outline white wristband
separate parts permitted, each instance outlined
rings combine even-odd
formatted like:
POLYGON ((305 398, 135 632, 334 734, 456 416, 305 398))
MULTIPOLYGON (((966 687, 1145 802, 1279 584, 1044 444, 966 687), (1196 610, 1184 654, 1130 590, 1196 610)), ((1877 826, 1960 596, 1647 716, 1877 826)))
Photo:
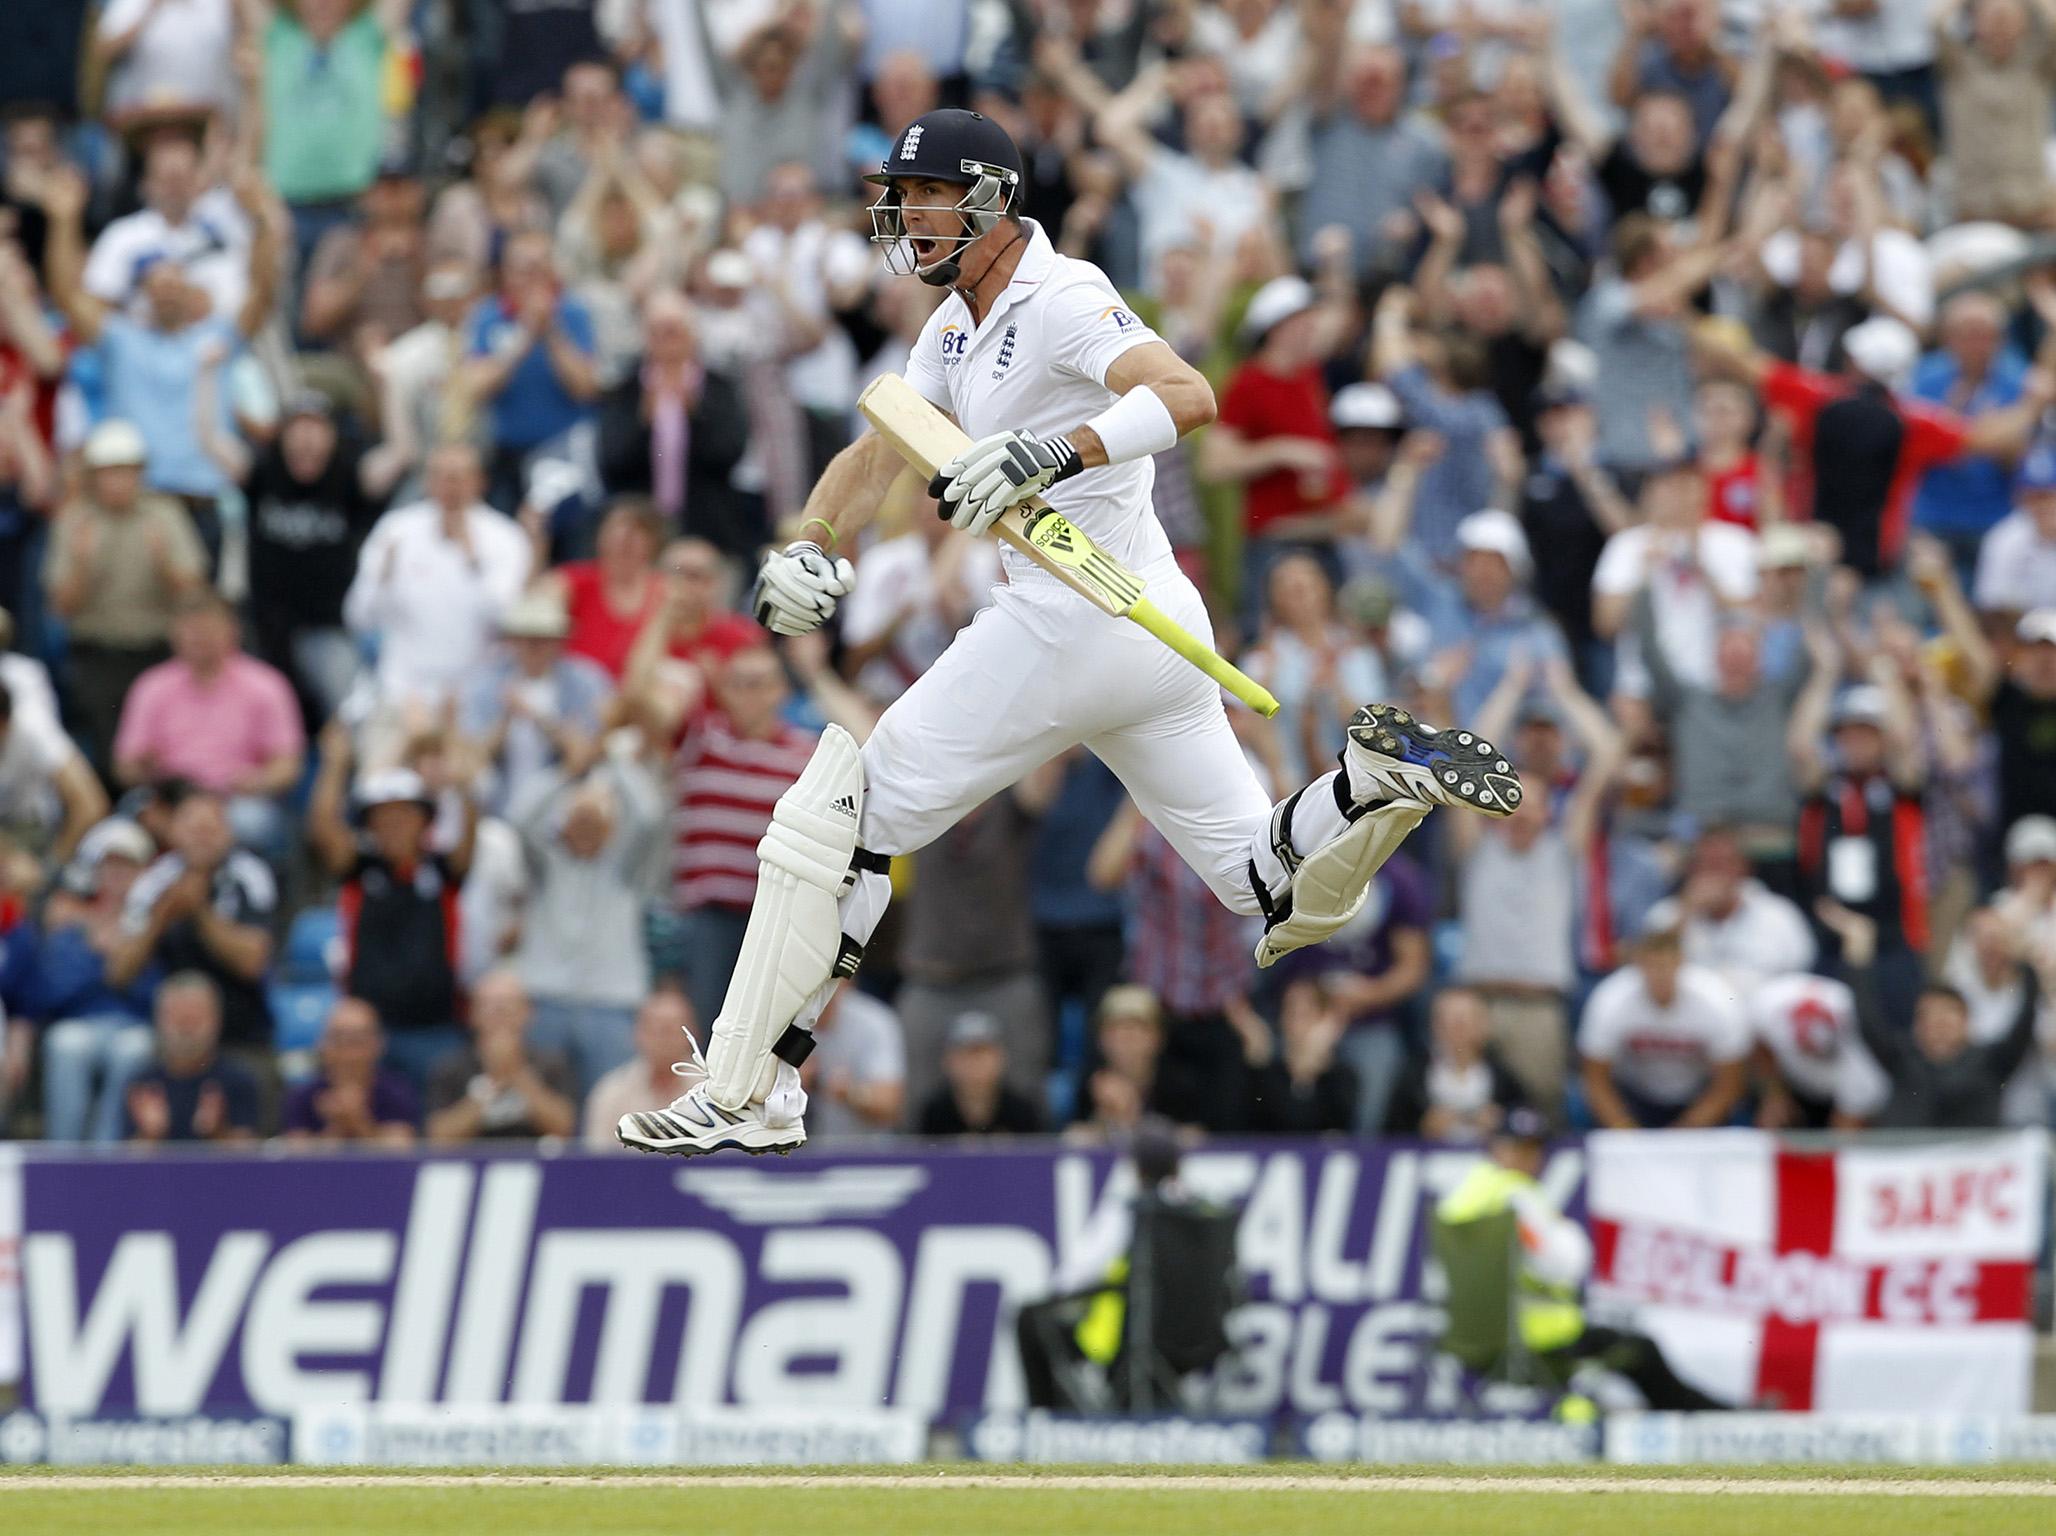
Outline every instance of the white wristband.
POLYGON ((1179 431, 1169 409, 1148 385, 1140 385, 1124 394, 1099 415, 1085 424, 1099 437, 1109 464, 1119 464, 1145 458, 1173 447, 1179 439, 1179 431))

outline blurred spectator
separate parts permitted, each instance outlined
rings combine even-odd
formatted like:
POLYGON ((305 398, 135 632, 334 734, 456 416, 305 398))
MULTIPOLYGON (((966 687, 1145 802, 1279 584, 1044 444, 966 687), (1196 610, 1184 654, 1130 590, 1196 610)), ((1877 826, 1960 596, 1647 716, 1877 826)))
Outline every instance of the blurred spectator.
POLYGON ((150 1001, 161 973, 147 965, 123 988, 109 984, 108 959, 121 937, 123 916, 130 889, 157 852, 149 836, 132 821, 108 820, 88 834, 46 902, 39 923, 14 929, 5 948, 9 1001, 19 1011, 46 1024, 41 1039, 46 1140, 106 1143, 121 1139, 128 1083, 151 1060, 150 1001))
POLYGON ((2007 884, 1993 898, 1993 906, 2009 927, 2023 935, 2026 943, 2056 952, 2056 820, 2040 814, 2022 818, 2007 829, 2004 845, 2007 884))
POLYGON ((620 152, 625 126, 625 107, 618 69, 606 59, 591 56, 571 59, 562 76, 562 89, 554 100, 543 93, 527 106, 517 151, 522 152, 528 178, 543 198, 552 223, 562 224, 578 193, 598 166, 620 152))
POLYGON ((2056 603, 2031 609, 2015 626, 2010 655, 2003 665, 1960 604, 1948 634, 1970 673, 1970 690, 1975 701, 1988 701, 1992 729, 1997 745, 1999 796, 1997 826, 2010 826, 2030 814, 2056 816, 2056 603))
POLYGON ((277 191, 293 209, 298 247, 307 254, 317 250, 325 233, 350 218, 352 201, 373 181, 385 140, 389 53, 406 53, 411 9, 406 0, 374 0, 360 7, 351 0, 241 0, 261 19, 264 168, 277 191))
POLYGON ((307 832, 311 846, 329 874, 342 881, 338 900, 346 955, 338 978, 344 990, 375 1008, 386 1034, 386 1060, 418 1087, 426 1082, 435 1063, 461 1042, 456 975, 456 903, 459 888, 470 868, 477 829, 475 804, 464 796, 460 840, 448 854, 435 852, 430 839, 438 807, 419 773, 396 767, 366 774, 354 795, 362 826, 354 831, 345 819, 344 804, 352 761, 348 732, 333 721, 321 735, 319 768, 309 805, 307 832))
POLYGON ((232 108, 235 101, 235 82, 230 65, 236 26, 235 0, 112 0, 100 9, 90 47, 92 61, 107 72, 101 112, 115 126, 179 116, 199 117, 232 108))
POLYGON ((1415 191, 1441 182, 1448 158, 1433 129, 1407 111, 1409 81, 1404 54, 1394 46, 1348 46, 1336 35, 1315 42, 1305 103, 1310 112, 1308 180, 1298 213, 1302 255, 1311 259, 1314 240, 1331 227, 1346 232, 1356 271, 1365 275, 1383 254, 1394 216, 1409 215, 1415 191))
MULTIPOLYGON (((1580 691, 1561 657, 1542 669, 1554 709, 1567 718, 1584 752, 1583 770, 1555 798, 1545 792, 1527 793, 1513 816, 1489 824, 1468 816, 1449 823, 1458 870, 1458 911, 1462 937, 1458 978, 1485 997, 1492 1017, 1492 1043, 1538 1109, 1553 1117, 1562 1101, 1569 1049, 1568 998, 1576 982, 1576 926, 1580 872, 1589 864, 1598 818, 1625 759, 1623 742, 1596 704, 1580 691)), ((1496 722, 1509 719, 1536 672, 1524 657, 1509 667, 1479 720, 1503 740, 1496 722)))
POLYGON ((1430 1010, 1429 1052, 1410 1063, 1385 1128, 1395 1135, 1418 1136, 1432 1141, 1479 1144, 1496 1132, 1508 1113, 1527 1104, 1519 1082, 1504 1068, 1490 1044, 1491 1016, 1483 996, 1468 987, 1447 987, 1437 993, 1430 1010))
POLYGON ((1230 1018, 1240 1022, 1250 1075, 1248 1129, 1256 1133, 1301 1135, 1345 1132, 1360 1128, 1363 1118, 1357 1104, 1357 1075, 1347 1061, 1338 1058, 1337 1046, 1350 1026, 1350 1015, 1329 989, 1314 981, 1301 981, 1287 986, 1282 998, 1277 1036, 1248 1008, 1237 1010, 1230 1018))
POLYGON ((1245 485, 1243 519, 1246 541, 1243 576, 1249 611, 1268 589, 1269 567, 1285 554, 1299 548, 1315 554, 1333 579, 1340 575, 1332 544, 1346 528, 1351 486, 1340 459, 1320 365, 1334 347, 1333 325, 1311 285, 1296 276, 1273 278, 1250 299, 1242 325, 1252 349, 1222 390, 1218 418, 1202 440, 1197 470, 1202 480, 1245 485))
MULTIPOLYGON (((2004 1039, 2015 1022, 2026 982, 2018 951, 2047 954, 2056 937, 2046 919, 2040 926, 2018 920, 2018 911, 1996 902, 1971 913, 1939 977, 1961 993, 1969 1013, 1969 1039, 1973 1045, 1988 1046, 2004 1039)), ((2038 1055, 2030 1055, 2007 1083, 2001 1111, 2006 1124, 2045 1128, 2049 1125, 2052 1047, 2056 1047, 2056 1018, 2045 995, 2038 1005, 2037 1037, 2043 1050, 2038 1055)), ((2043 883, 2056 882, 2056 824, 2038 829, 2043 883)))
POLYGON ((872 703, 882 706, 893 701, 941 655, 957 632, 990 602, 1002 579, 996 542, 963 535, 941 519, 921 516, 907 532, 878 541, 865 550, 855 589, 841 606, 842 671, 872 703))
POLYGON ((1855 1129, 1882 1105, 1890 1085, 1863 1043, 1857 1027, 1854 996, 1845 983, 1821 976, 1798 973, 1772 977, 1757 988, 1748 1005, 1757 1043, 1759 1089, 1756 1125, 1766 1129, 1855 1129))
POLYGON ((1125 955, 1124 908, 1118 890, 1103 887, 1092 879, 1092 851, 1126 802, 1126 791, 1110 769, 1082 746, 1058 758, 1059 786, 1039 825, 1029 873, 1031 914, 1035 924, 1035 949, 1045 1005, 1048 1009, 1055 1066, 1073 1065, 1083 1043, 1083 1032, 1073 1039, 1066 1028, 1068 1017, 1089 1024, 1106 989, 1120 979, 1125 955))
POLYGON ((232 608, 214 592, 204 590, 181 598, 171 627, 173 658, 149 669, 136 680, 124 704, 114 748, 116 778, 129 787, 176 776, 222 796, 238 841, 275 860, 285 854, 290 838, 283 797, 301 781, 306 741, 290 685, 277 671, 240 650, 238 627, 232 608))
POLYGON ((1930 941, 1926 832, 1922 793, 1926 760, 1902 685, 1887 667, 1874 670, 1877 681, 1845 689, 1829 708, 1819 674, 1793 712, 1790 746, 1805 797, 1799 821, 1797 851, 1802 892, 1818 916, 1824 898, 1873 921, 1874 985, 1896 1019, 1908 1019, 1924 971, 1923 955, 1930 941))
POLYGON ((988 1013, 1002 1021, 1012 1084, 1031 1097, 1039 1092, 1055 1055, 1036 960, 1028 878, 1041 820, 1060 788, 1061 764, 1048 762, 963 816, 952 828, 912 856, 912 886, 900 910, 903 923, 899 962, 905 982, 895 1002, 905 1031, 907 1099, 915 1106, 925 1104, 940 1080, 942 1045, 951 1020, 970 1010, 988 1013))
POLYGON ((1284 763, 1280 776, 1285 783, 1301 784, 1320 773, 1342 748, 1346 723, 1363 700, 1387 697, 1391 692, 1381 656, 1336 617, 1334 587, 1320 561, 1307 554, 1287 553, 1271 564, 1262 633, 1242 662, 1245 672, 1269 688, 1282 706, 1274 722, 1284 763))
POLYGON ((1582 673, 1593 644, 1593 577, 1609 538, 1634 522, 1638 514, 1596 459, 1597 427, 1589 398, 1576 387, 1558 384, 1539 393, 1533 412, 1540 452, 1532 460, 1523 484, 1519 516, 1533 565, 1532 588, 1535 598, 1557 623, 1582 673))
POLYGON ((2014 510, 1999 517, 1983 534, 1976 553, 1973 598, 1978 609, 2013 619, 2056 596, 2056 448, 2045 444, 2028 453, 2014 482, 2014 510))
POLYGON ((1750 1025, 1739 1001, 1717 974, 1685 962, 1677 929, 1651 929, 1636 944, 1631 962, 1599 984, 1585 1006, 1577 1034, 1584 1097, 1594 1122, 1602 1128, 1703 1128, 1725 1125, 1742 1100, 1751 1041, 1750 1025))
POLYGON ((1489 388, 1485 354, 1477 339, 1454 332, 1432 334, 1417 330, 1417 303, 1410 289, 1395 284, 1384 290, 1373 316, 1370 372, 1393 390, 1413 431, 1433 434, 1441 449, 1415 484, 1407 535, 1409 545, 1428 561, 1445 566, 1457 557, 1459 526, 1475 511, 1510 501, 1523 472, 1518 437, 1489 388))
POLYGON ((1680 929, 1685 961, 1718 977, 1731 995, 1747 1005, 1762 984, 1781 975, 1811 970, 1817 949, 1805 916, 1795 904, 1749 876, 1749 864, 1735 831, 1717 826, 1701 832, 1693 844, 1685 878, 1676 896, 1651 908, 1645 921, 1654 929, 1680 929))
MULTIPOLYGON (((749 206, 762 196, 774 167, 797 161, 811 166, 822 184, 839 184, 842 172, 835 136, 828 128, 837 115, 837 83, 842 80, 861 32, 857 7, 821 3, 788 6, 744 38, 734 54, 733 71, 719 74, 720 112, 715 128, 720 146, 718 165, 722 192, 731 204, 749 206)), ((699 30, 690 19, 685 29, 699 30)))
POLYGON ((1431 929, 1435 899, 1428 875, 1404 852, 1394 854, 1379 868, 1359 913, 1324 944, 1300 951, 1283 961, 1285 977, 1309 981, 1321 991, 1321 1006, 1338 1009, 1345 1026, 1335 1051, 1351 1069, 1356 1118, 1351 1128, 1359 1135, 1377 1135, 1384 1129, 1406 1057, 1405 1028, 1410 1008, 1428 983, 1432 967, 1431 929))
MULTIPOLYGON (((1261 926, 1257 919, 1229 912, 1156 827, 1146 822, 1131 800, 1109 824, 1088 861, 1088 879, 1103 889, 1122 888, 1129 913, 1126 984, 1103 994, 1100 1016, 1103 1026, 1116 993, 1133 1009, 1146 997, 1162 1065, 1155 1111, 1182 1123, 1226 1132, 1242 1128, 1248 1114, 1246 1056, 1254 966, 1251 957, 1261 926)), ((1086 1089, 1097 1079, 1089 1053, 1086 1089)))
POLYGON ((1008 1085, 1004 1024, 990 1013, 969 1010, 952 1020, 944 1034, 941 1062, 943 1080, 923 1103, 915 1128, 917 1135, 932 1137, 1008 1134, 1032 1135, 1043 1130, 1046 1121, 1034 1101, 1008 1085))
POLYGON ((478 454, 466 445, 450 444, 437 448, 428 462, 427 500, 383 514, 363 543, 342 610, 351 630, 377 640, 376 692, 387 729, 414 711, 441 709, 482 666, 501 615, 526 584, 531 565, 531 547, 517 526, 480 500, 483 482, 478 454))
POLYGON ((1697 460, 1707 487, 1707 517, 1760 532, 1783 523, 1782 490, 1778 477, 1765 469, 1753 445, 1758 425, 1756 403, 1750 391, 1731 380, 1714 378, 1702 382, 1696 390, 1693 423, 1697 460))
POLYGON ((427 205, 425 186, 407 157, 389 154, 380 160, 376 176, 357 198, 357 217, 330 227, 311 252, 300 298, 298 331, 309 343, 341 353, 360 366, 423 321, 422 288, 432 255, 423 223, 427 205))
POLYGON ((356 1142, 403 1148, 414 1144, 420 1119, 419 1099, 409 1081, 381 1064, 385 1043, 375 1008, 359 998, 344 996, 331 1007, 318 1046, 318 1074, 291 1090, 283 1113, 281 1135, 288 1141, 329 1145, 356 1142))
POLYGON ((1758 595, 1758 540, 1750 530, 1708 518, 1705 480, 1694 462, 1679 456, 1646 472, 1641 500, 1646 519, 1611 535, 1593 576, 1593 621, 1596 632, 1609 638, 1627 632, 1631 641, 1620 649, 1622 675, 1616 685, 1634 696, 1647 695, 1657 667, 1666 668, 1676 685, 1706 690, 1715 686, 1723 618, 1735 614, 1758 595), (1627 626, 1638 594, 1647 593, 1656 642, 1647 644, 1627 626))
POLYGON ((1467 719, 1475 715, 1516 662, 1538 665, 1566 659, 1562 634, 1540 610, 1528 588, 1534 570, 1528 544, 1517 519, 1500 509, 1486 508, 1464 517, 1455 527, 1456 581, 1437 580, 1416 569, 1411 586, 1420 609, 1430 623, 1433 655, 1423 684, 1449 697, 1448 709, 1467 719))
POLYGON ((508 815, 512 807, 534 803, 537 782, 560 774, 573 780, 583 773, 598 748, 603 715, 612 691, 607 675, 592 660, 564 654, 570 624, 561 604, 547 591, 535 590, 515 600, 499 618, 500 645, 466 683, 458 701, 457 723, 484 778, 481 799, 489 813, 508 815))
POLYGON ((238 1142, 252 1139, 257 1133, 260 1095, 257 1081, 242 1064, 221 1054, 224 1003, 214 981, 204 973, 183 969, 167 977, 155 998, 156 1059, 127 1085, 125 1139, 137 1143, 176 1141, 238 1142))
MULTIPOLYGON (((1787 750, 1793 710, 1809 680, 1831 686, 1834 663, 1818 651, 1782 675, 1765 675, 1763 634, 1748 620, 1737 616, 1715 624, 1710 682, 1692 682, 1680 670, 1658 626, 1656 584, 1644 584, 1633 594, 1632 631, 1650 683, 1648 703, 1669 740, 1676 771, 1675 806, 1703 826, 1732 826, 1754 858, 1790 858, 1798 797, 1792 759, 1787 750)), ((1666 585, 1662 595, 1667 605, 1678 595, 1666 585)))
MULTIPOLYGON (((683 916, 683 967, 695 1015, 709 1021, 717 1018, 740 948, 757 882, 756 848, 779 796, 796 781, 815 749, 817 737, 781 717, 789 688, 777 654, 765 645, 735 651, 717 666, 712 689, 714 707, 680 719, 671 763, 673 864, 672 899, 683 916)), ((632 699, 645 696, 647 689, 633 664, 626 692, 632 699)), ((664 635, 670 616, 661 612, 645 630, 645 638, 664 635)))
POLYGON ((646 498, 655 517, 649 529, 652 556, 666 529, 685 529, 738 558, 752 553, 763 533, 761 499, 735 488, 734 473, 748 448, 749 416, 738 382, 729 372, 706 365, 700 354, 697 311, 681 294, 661 287, 641 305, 641 355, 598 403, 598 455, 601 478, 610 492, 646 498))
POLYGON ((1146 987, 1123 983, 1107 990, 1096 1018, 1097 1066, 1081 1085, 1067 1137, 1090 1144, 1104 1144, 1133 1135, 1147 1112, 1181 1123, 1178 1111, 1192 1100, 1195 1087, 1175 1063, 1165 1063, 1163 1017, 1155 997, 1146 987))
POLYGON ((1871 967, 1876 926, 1863 915, 1843 909, 1835 914, 1856 1000, 1857 1018, 1865 1045, 1891 1080, 1891 1093, 1875 1122, 1895 1129, 1986 1129, 2001 1125, 2003 1088, 2031 1051, 2046 959, 2030 959, 2016 930, 2011 940, 2022 981, 2018 1007, 2003 1036, 1984 1044, 1972 1043, 1969 1006, 1963 994, 1945 983, 1929 982, 1919 992, 1910 1032, 1890 1021, 1871 967))
POLYGON ((490 467, 491 501, 509 509, 520 502, 531 460, 547 453, 563 457, 571 431, 591 421, 599 387, 592 317, 581 300, 561 290, 549 235, 524 231, 508 238, 498 262, 499 289, 474 309, 466 330, 468 358, 459 383, 488 413, 493 451, 490 467))
POLYGON ((69 858, 82 836, 108 813, 108 798, 84 757, 53 720, 37 707, 17 708, 12 688, 0 680, 0 833, 31 852, 46 854, 54 865, 69 858))
POLYGON ((2052 191, 2040 121, 2056 76, 2056 29, 2045 6, 2022 0, 1942 0, 1934 8, 1942 126, 1953 153, 1954 208, 1958 220, 1993 220, 2033 229, 2048 229, 2052 212, 2052 191))
MULTIPOLYGON (((567 618, 566 650, 573 656, 591 660, 617 681, 622 676, 637 638, 666 599, 668 583, 656 564, 666 525, 651 504, 639 496, 624 496, 610 506, 598 526, 595 559, 564 564, 536 574, 536 592, 557 598, 567 618)), ((721 573, 719 560, 709 550, 704 569, 709 589, 721 573)))
MULTIPOLYGON (((1910 394, 1969 420, 2013 405, 2019 400, 2029 371, 2028 359, 2006 340, 2007 315, 2004 306, 1988 293, 1973 289, 1950 298, 1941 306, 1938 330, 1941 347, 1924 357, 1915 372, 1910 394)), ((1930 469, 1919 484, 1912 515, 1913 526, 1940 538, 1950 549, 1960 570, 1974 565, 1979 543, 2011 508, 2007 464, 1998 458, 1971 455, 1930 469)), ((2049 484, 2035 489, 2056 489, 2056 470, 2041 472, 2049 484)))
POLYGON ((835 988, 814 1026, 815 1048, 799 1070, 808 1098, 809 1136, 835 1139, 896 1131, 907 1116, 908 1049, 893 1009, 844 980, 835 988))
MULTIPOLYGON (((143 207, 105 225, 78 273, 76 246, 67 251, 53 242, 46 249, 46 271, 55 301, 66 303, 60 283, 74 274, 86 297, 104 308, 143 322, 175 295, 168 289, 154 289, 163 272, 180 273, 194 293, 179 292, 192 319, 231 320, 245 311, 250 281, 258 272, 250 258, 251 230, 248 213, 225 188, 211 183, 214 169, 192 131, 168 127, 150 134, 144 142, 139 187, 143 207)), ((35 185, 50 233, 80 217, 90 190, 77 173, 56 159, 35 185)))
POLYGON ((566 1137, 576 1132, 578 1099, 573 1071, 560 1055, 534 1050, 526 1037, 532 1010, 524 988, 511 972, 495 971, 482 978, 472 992, 470 1040, 446 1053, 431 1072, 426 1097, 426 1140, 446 1144, 484 1139, 566 1137))
POLYGON ((1926 470, 1966 455, 2008 457, 2023 448, 2042 412, 2056 397, 2056 381, 2039 369, 2026 376, 2018 403, 1968 420, 1905 396, 1918 358, 1918 337, 1898 319, 1880 315, 1845 333, 1848 375, 1832 377, 1769 359, 1741 338, 1711 322, 1695 334, 1706 364, 1757 387, 1768 407, 1789 422, 1794 448, 1811 484, 1810 516, 1840 535, 1843 562, 1868 579, 1897 567, 1903 553, 1915 489, 1926 470))
POLYGON ((63 679, 72 717, 93 767, 111 778, 114 736, 123 701, 136 679, 165 656, 175 601, 202 584, 205 555, 188 516, 176 502, 142 490, 146 450, 142 435, 126 421, 110 420, 95 428, 82 453, 85 474, 82 493, 59 510, 53 526, 44 578, 52 612, 68 626, 63 679))
POLYGON ((139 298, 128 308, 97 295, 82 259, 80 222, 86 194, 84 178, 74 173, 51 179, 45 205, 51 221, 47 277, 52 298, 65 315, 77 343, 98 346, 104 414, 133 423, 146 445, 144 477, 151 489, 182 498, 211 553, 220 542, 219 500, 231 489, 231 469, 239 451, 235 407, 217 372, 269 319, 277 292, 281 232, 271 193, 254 171, 243 170, 234 181, 236 206, 253 231, 247 247, 248 284, 236 306, 226 306, 208 292, 175 256, 144 257, 134 280, 139 298))
POLYGON ((510 813, 523 840, 528 876, 515 969, 535 1002, 531 1038, 537 1048, 566 1055, 575 1066, 581 1096, 633 1054, 633 1012, 649 988, 649 962, 642 935, 653 848, 660 850, 665 814, 657 786, 633 759, 610 755, 581 782, 565 767, 542 770, 524 783, 510 813))
POLYGON ((696 1047, 705 1035, 684 989, 667 978, 658 982, 635 1010, 633 1029, 634 1056, 607 1072, 592 1087, 585 1100, 581 1138, 590 1150, 618 1150, 616 1127, 621 1116, 667 1107, 686 1086, 672 1069, 674 1063, 687 1058, 687 1046, 696 1047))
POLYGON ((425 461, 434 446, 444 442, 477 442, 481 425, 475 405, 460 382, 467 322, 476 302, 479 271, 463 259, 441 259, 429 268, 419 291, 421 322, 363 358, 363 365, 376 391, 379 440, 367 456, 367 476, 380 490, 394 488, 402 499, 419 496, 425 461))
POLYGON ((202 788, 187 785, 170 814, 168 849, 137 879, 128 895, 119 936, 106 953, 106 980, 113 989, 127 989, 152 963, 169 972, 195 972, 208 982, 213 997, 209 1007, 221 1039, 232 1047, 258 1049, 269 1046, 272 1022, 264 990, 273 955, 271 928, 279 905, 276 879, 261 858, 236 847, 223 798, 202 788))
POLYGON ((665 203, 620 139, 603 139, 599 153, 557 226, 557 256, 561 277, 592 314, 601 384, 613 387, 626 377, 644 347, 637 315, 644 301, 666 291, 680 279, 685 252, 674 210, 665 203))
POLYGON ((289 400, 275 440, 250 463, 242 478, 247 503, 249 607, 256 654, 294 682, 316 724, 333 714, 347 695, 359 668, 356 644, 345 623, 343 611, 361 545, 375 521, 380 475, 357 445, 344 441, 327 396, 305 391, 289 400))

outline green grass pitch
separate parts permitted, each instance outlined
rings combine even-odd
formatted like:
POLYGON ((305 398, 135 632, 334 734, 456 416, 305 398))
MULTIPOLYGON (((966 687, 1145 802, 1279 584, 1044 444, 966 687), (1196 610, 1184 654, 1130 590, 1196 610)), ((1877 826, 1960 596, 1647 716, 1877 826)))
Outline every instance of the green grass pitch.
POLYGON ((689 1531, 731 1536, 1099 1536, 1230 1536, 1230 1532, 1288 1536, 1541 1536, 1754 1536, 1791 1529, 1813 1536, 2043 1536, 2056 1527, 2056 1474, 2047 1468, 1916 1471, 1893 1469, 1355 1469, 1278 1465, 1246 1469, 1014 1469, 955 1465, 884 1473, 749 1474, 750 1487, 695 1473, 537 1470, 520 1483, 496 1473, 244 1471, 142 1473, 25 1469, 0 1477, 0 1529, 28 1536, 299 1536, 332 1532, 363 1536, 632 1536, 689 1531))

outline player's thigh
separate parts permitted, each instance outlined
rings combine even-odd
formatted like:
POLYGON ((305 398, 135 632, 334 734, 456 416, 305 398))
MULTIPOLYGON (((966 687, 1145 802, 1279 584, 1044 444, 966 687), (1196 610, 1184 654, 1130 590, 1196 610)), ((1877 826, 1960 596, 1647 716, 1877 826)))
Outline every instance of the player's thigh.
POLYGON ((882 854, 910 853, 922 848, 981 803, 1082 738, 1085 733, 1066 721, 1060 659, 1029 616, 1003 600, 984 609, 925 673, 883 713, 862 751, 866 783, 861 838, 864 847, 882 854))

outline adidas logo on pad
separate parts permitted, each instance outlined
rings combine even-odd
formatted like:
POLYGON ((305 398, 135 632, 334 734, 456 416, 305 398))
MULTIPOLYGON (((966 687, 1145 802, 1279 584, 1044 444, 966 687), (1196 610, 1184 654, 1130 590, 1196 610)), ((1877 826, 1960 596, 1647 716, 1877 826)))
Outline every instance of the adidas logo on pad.
POLYGON ((853 796, 846 795, 837 799, 831 808, 855 821, 857 814, 857 808, 853 796))

